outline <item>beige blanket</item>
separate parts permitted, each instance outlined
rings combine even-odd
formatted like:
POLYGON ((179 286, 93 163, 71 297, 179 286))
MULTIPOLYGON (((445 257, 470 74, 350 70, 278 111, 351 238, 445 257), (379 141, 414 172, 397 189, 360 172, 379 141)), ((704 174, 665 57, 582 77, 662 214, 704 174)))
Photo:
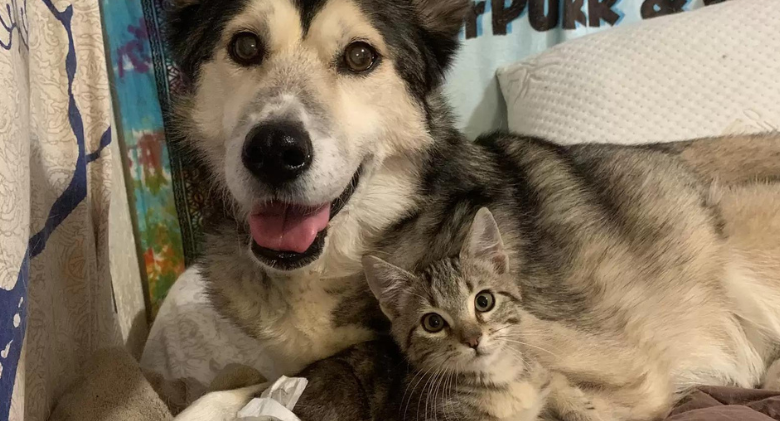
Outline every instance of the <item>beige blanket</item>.
MULTIPOLYGON (((195 381, 184 379, 170 381, 157 374, 143 371, 133 357, 123 348, 112 348, 99 351, 90 359, 80 378, 59 401, 48 421, 170 421, 197 397, 201 396, 206 390, 195 381)), ((266 381, 257 371, 243 366, 232 365, 225 368, 210 385, 208 391, 230 390, 261 383, 266 381)))
MULTIPOLYGON (((105 420, 150 421, 164 421, 173 419, 172 411, 141 370, 135 360, 123 348, 114 348, 97 352, 83 372, 82 378, 60 399, 49 421, 101 421, 105 420)), ((175 397, 182 392, 169 388, 170 395, 175 397)), ((172 407, 176 403, 171 401, 172 407)))

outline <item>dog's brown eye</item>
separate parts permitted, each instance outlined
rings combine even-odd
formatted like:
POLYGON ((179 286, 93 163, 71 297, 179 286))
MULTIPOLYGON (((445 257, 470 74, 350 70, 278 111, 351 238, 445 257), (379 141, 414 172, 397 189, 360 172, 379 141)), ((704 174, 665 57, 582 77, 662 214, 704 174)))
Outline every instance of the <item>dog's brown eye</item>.
POLYGON ((371 46, 364 42, 355 42, 347 46, 344 55, 344 59, 345 63, 350 70, 357 73, 361 73, 370 70, 377 60, 377 52, 371 46))
POLYGON ((482 291, 476 296, 475 301, 475 309, 480 312, 487 312, 493 309, 495 303, 495 299, 492 293, 488 291, 482 291))
POLYGON ((247 66, 261 63, 263 56, 263 48, 259 37, 253 33, 249 32, 243 32, 235 35, 232 40, 229 49, 232 59, 241 65, 247 66))
POLYGON ((434 313, 429 313, 424 316, 422 320, 422 325, 425 330, 431 333, 435 333, 439 332, 445 328, 446 324, 445 320, 438 314, 434 313))

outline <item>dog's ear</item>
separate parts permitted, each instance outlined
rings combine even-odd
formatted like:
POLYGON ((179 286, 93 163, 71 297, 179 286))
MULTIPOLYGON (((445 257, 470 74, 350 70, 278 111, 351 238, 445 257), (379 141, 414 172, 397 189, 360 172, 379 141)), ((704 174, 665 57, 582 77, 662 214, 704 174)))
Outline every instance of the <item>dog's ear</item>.
POLYGON ((166 11, 167 39, 168 46, 177 65, 187 80, 192 76, 194 65, 193 53, 201 41, 203 34, 203 29, 195 24, 198 15, 202 6, 201 0, 168 0, 168 7, 166 11))
POLYGON ((435 34, 449 38, 453 38, 457 36, 470 8, 472 4, 471 0, 413 0, 414 5, 419 14, 423 25, 430 33, 435 34))
POLYGON ((473 6, 471 0, 411 0, 418 16, 420 26, 423 30, 425 42, 433 62, 428 71, 428 85, 437 86, 442 83, 445 73, 449 67, 459 46, 458 35, 468 13, 473 6))
POLYGON ((401 308, 408 297, 410 285, 415 278, 414 275, 381 259, 373 256, 365 256, 362 260, 365 275, 370 289, 379 302, 382 310, 391 321, 395 319, 400 313, 401 308))
POLYGON ((509 260, 505 250, 499 229, 495 220, 490 211, 486 208, 481 208, 477 213, 472 223, 471 227, 461 250, 460 254, 461 260, 472 259, 478 259, 489 262, 498 274, 505 274, 509 269, 509 260))
POLYGON ((199 9, 202 3, 202 0, 167 0, 168 7, 166 8, 168 23, 173 24, 188 20, 188 15, 190 15, 199 9))
POLYGON ((202 0, 170 0, 169 2, 173 8, 182 8, 190 6, 194 6, 200 4, 202 0))

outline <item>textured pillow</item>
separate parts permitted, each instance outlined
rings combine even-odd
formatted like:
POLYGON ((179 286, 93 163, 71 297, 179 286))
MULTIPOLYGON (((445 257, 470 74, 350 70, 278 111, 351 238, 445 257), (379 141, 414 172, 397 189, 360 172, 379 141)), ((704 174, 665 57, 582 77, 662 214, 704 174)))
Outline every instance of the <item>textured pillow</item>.
POLYGON ((631 143, 678 140, 732 133, 757 132, 780 129, 780 0, 733 0, 692 12, 663 17, 589 36, 560 45, 530 59, 499 69, 498 79, 507 104, 509 129, 523 134, 541 136, 563 143, 600 142, 631 143))

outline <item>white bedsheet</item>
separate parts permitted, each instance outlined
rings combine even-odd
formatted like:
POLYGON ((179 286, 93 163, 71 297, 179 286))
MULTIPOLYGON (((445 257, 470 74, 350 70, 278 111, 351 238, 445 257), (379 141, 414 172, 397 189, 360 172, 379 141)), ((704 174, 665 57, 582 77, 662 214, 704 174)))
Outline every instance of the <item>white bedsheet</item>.
POLYGON ((263 356, 262 344, 246 335, 236 327, 218 314, 208 303, 202 279, 198 273, 199 267, 193 266, 183 273, 172 288, 158 313, 141 360, 142 367, 159 373, 169 379, 191 378, 206 387, 224 367, 231 363, 240 363, 255 368, 269 380, 277 379, 281 374, 274 367, 274 363, 263 356))

